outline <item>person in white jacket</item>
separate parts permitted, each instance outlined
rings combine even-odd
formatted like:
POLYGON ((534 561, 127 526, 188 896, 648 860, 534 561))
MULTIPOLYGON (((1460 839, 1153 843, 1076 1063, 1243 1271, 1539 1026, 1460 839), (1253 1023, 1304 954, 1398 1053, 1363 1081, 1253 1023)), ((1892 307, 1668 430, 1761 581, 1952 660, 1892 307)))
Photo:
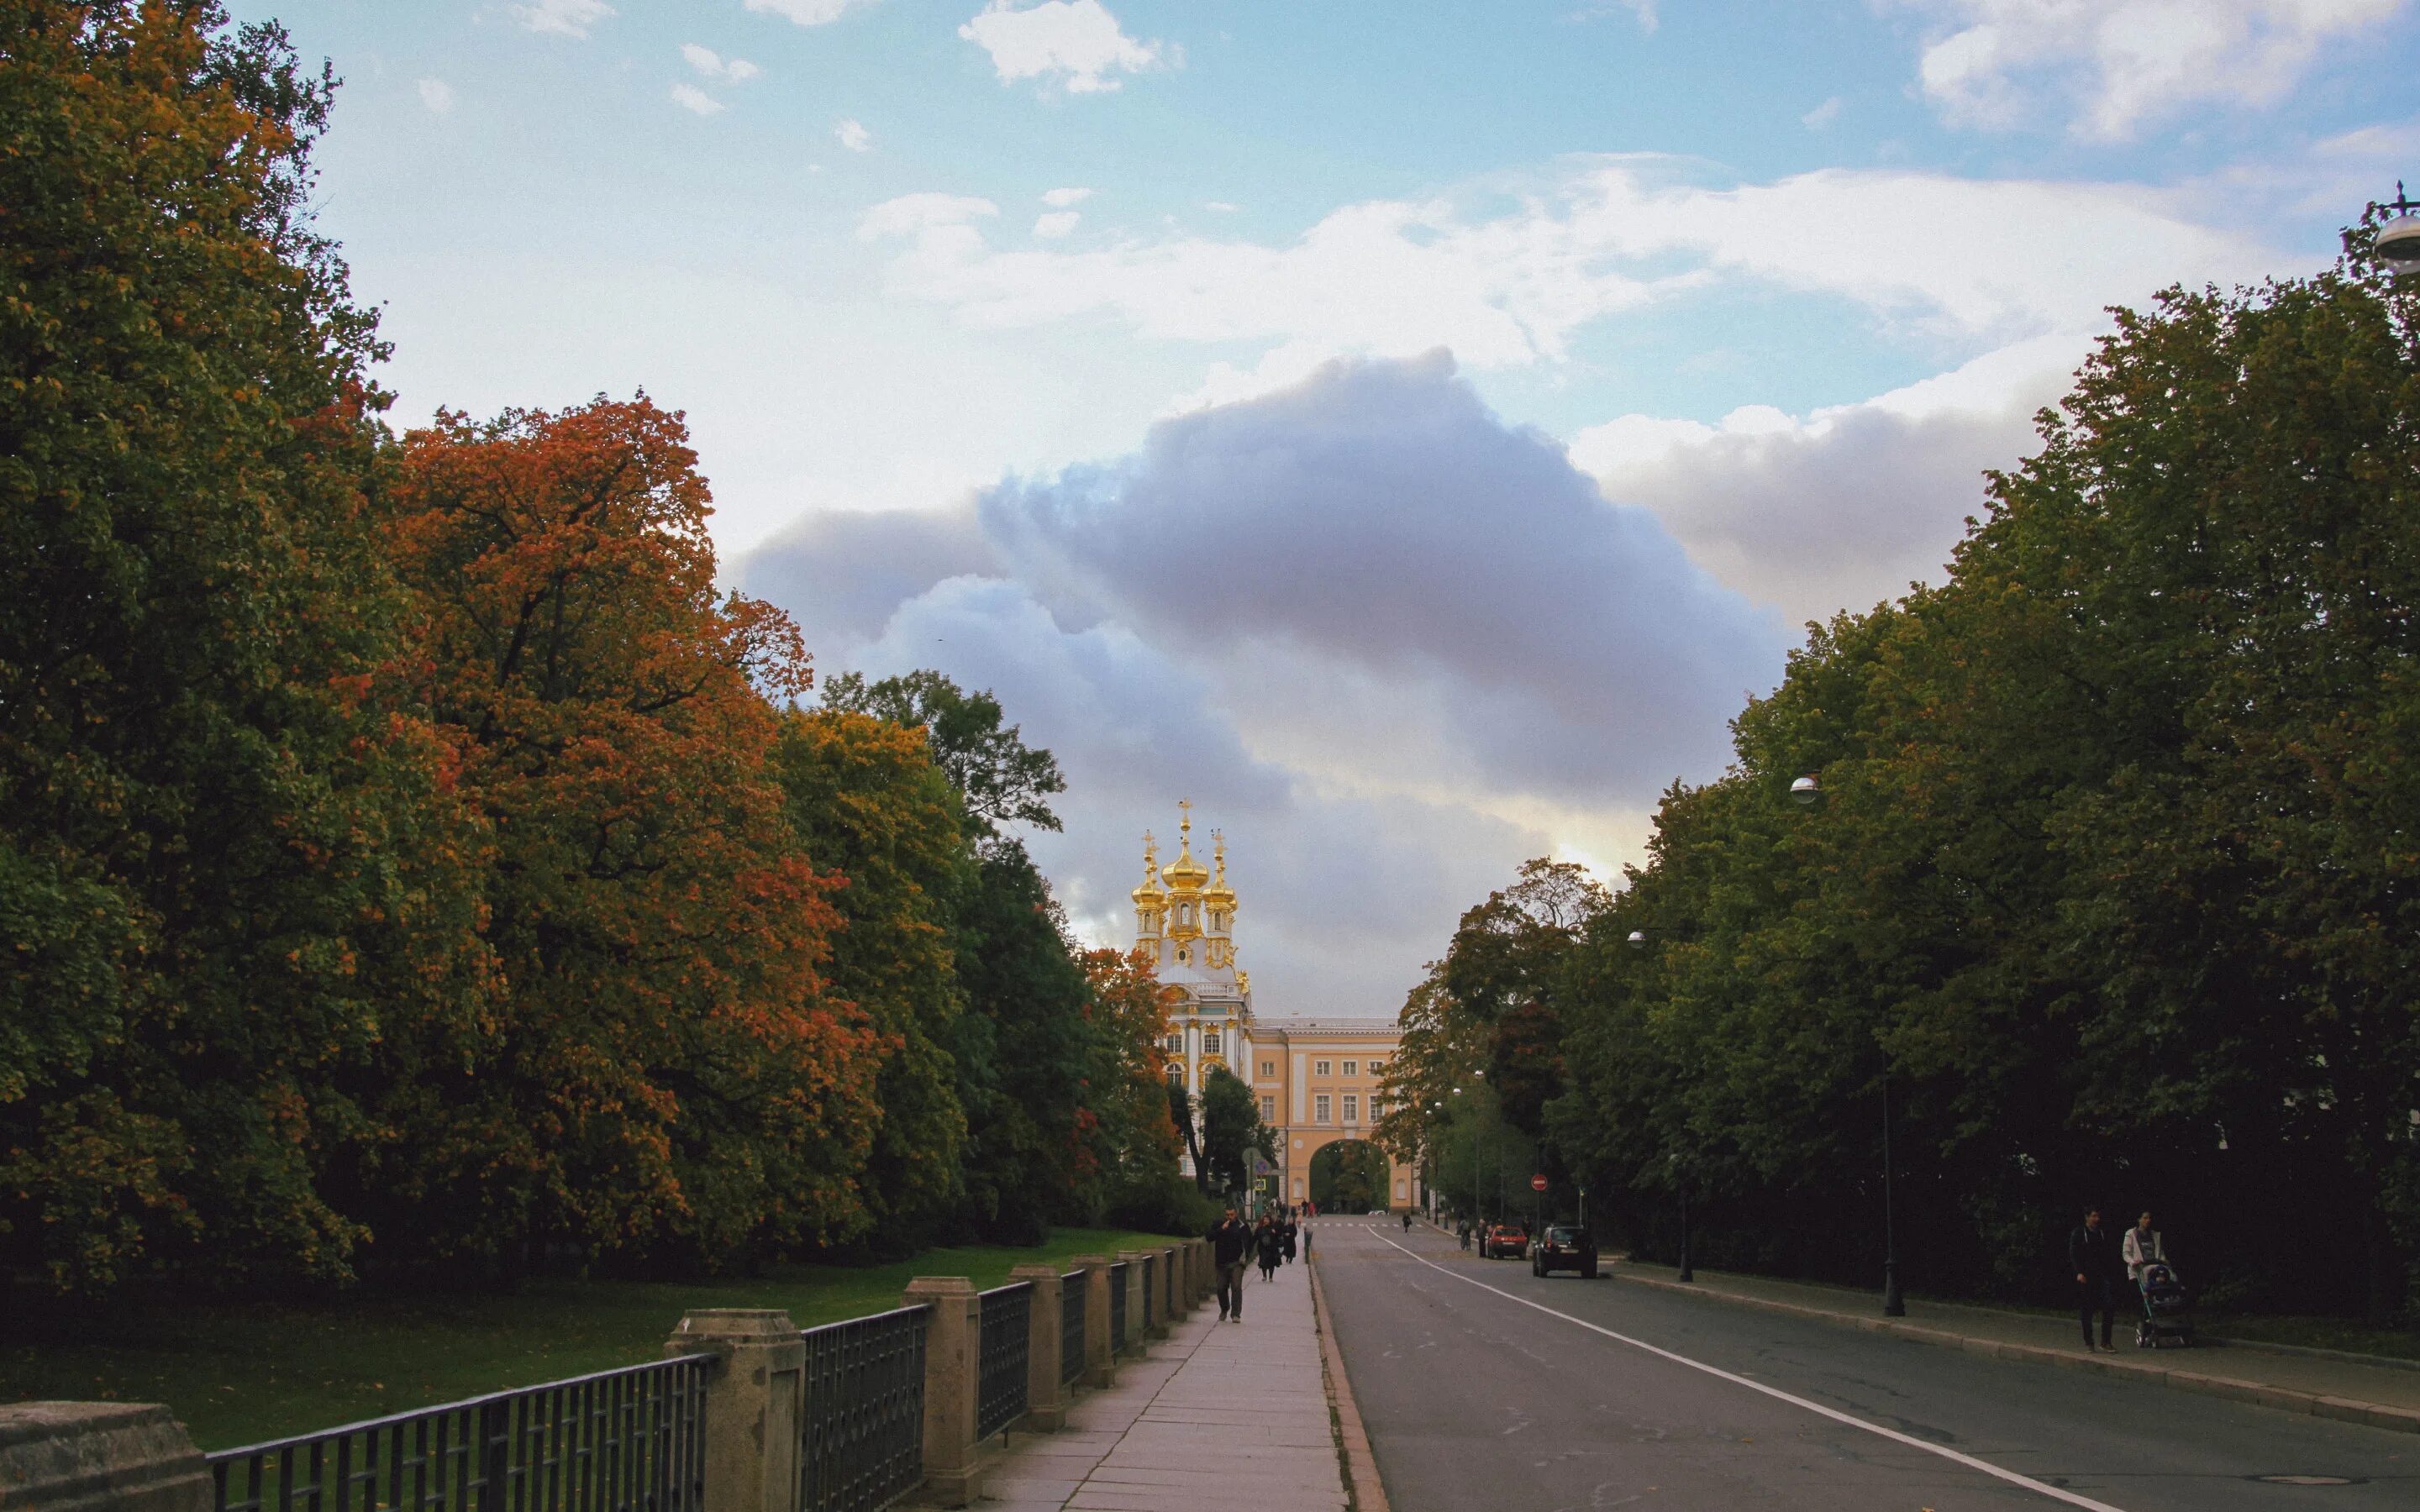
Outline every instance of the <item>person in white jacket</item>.
POLYGON ((2128 1230, 2122 1242, 2122 1255, 2130 1278, 2140 1288, 2146 1266, 2156 1263, 2166 1263, 2161 1233, 2152 1227, 2152 1213, 2146 1211, 2139 1216, 2137 1225, 2128 1230))

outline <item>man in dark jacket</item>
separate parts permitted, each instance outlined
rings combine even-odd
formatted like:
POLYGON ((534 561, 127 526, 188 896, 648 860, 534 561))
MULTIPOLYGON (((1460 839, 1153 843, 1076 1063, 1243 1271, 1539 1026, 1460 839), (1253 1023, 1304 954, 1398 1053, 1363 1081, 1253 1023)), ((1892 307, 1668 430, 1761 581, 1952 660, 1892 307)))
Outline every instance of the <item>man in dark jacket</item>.
POLYGON ((2095 1350, 2092 1328, 2096 1308, 2100 1315, 2099 1350, 2115 1352, 2111 1340, 2117 1302, 2126 1272, 2118 1239, 2103 1227, 2099 1209, 2086 1210, 2082 1227, 2072 1232, 2069 1245, 2069 1268, 2074 1274, 2079 1299, 2079 1316, 2086 1351, 2095 1350))
POLYGON ((1240 1320, 1243 1297, 1243 1278, 1247 1268, 1246 1254, 1250 1233, 1238 1219, 1234 1207, 1225 1210, 1224 1219, 1204 1236, 1212 1246, 1220 1308, 1220 1320, 1240 1320))

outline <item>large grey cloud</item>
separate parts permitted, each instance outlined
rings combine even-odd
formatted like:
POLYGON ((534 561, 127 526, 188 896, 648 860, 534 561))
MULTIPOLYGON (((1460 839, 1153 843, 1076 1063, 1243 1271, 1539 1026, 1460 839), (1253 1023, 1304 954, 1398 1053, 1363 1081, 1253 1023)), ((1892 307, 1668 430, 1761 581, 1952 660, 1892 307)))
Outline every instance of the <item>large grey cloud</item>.
POLYGON ((1274 650, 1292 667, 1321 660, 1399 687, 1405 702, 1434 702, 1485 779, 1559 796, 1596 793, 1644 800, 1678 776, 1718 770, 1728 746, 1726 725, 1745 693, 1772 684, 1786 642, 1776 618, 1702 572, 1646 509, 1607 502, 1551 438, 1502 424, 1438 352, 1411 362, 1333 363, 1290 390, 1161 422, 1133 457, 1002 486, 984 497, 980 518, 1005 559, 1053 603, 1104 610, 1158 640, 1233 659, 1274 650))
POLYGON ((1519 861, 1573 841, 1560 818, 1635 817, 1672 778, 1718 772, 1740 700, 1777 676, 1784 640, 1773 615, 1709 578, 1644 508, 1609 504, 1551 439, 1503 424, 1439 357, 1330 366, 1291 390, 1162 422, 1132 456, 994 487, 972 512, 815 517, 737 564, 735 580, 799 615, 824 667, 883 675, 928 666, 997 694, 1030 741, 1054 750, 1069 777, 1062 834, 1031 837, 1070 912, 1094 939, 1124 939, 1145 826, 1170 837, 1179 795, 1228 833, 1244 905, 1242 948, 1264 1011, 1392 1013, 1464 909, 1510 880, 1519 861))

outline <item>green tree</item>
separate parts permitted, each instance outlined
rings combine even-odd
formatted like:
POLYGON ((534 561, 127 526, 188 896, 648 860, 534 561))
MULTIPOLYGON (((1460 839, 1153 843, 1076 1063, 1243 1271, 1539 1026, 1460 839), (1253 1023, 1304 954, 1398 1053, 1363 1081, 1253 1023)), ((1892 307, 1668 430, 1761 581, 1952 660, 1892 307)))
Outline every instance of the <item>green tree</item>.
POLYGON ((1260 1121, 1257 1101, 1247 1084, 1223 1067, 1212 1067, 1204 1076, 1201 1097, 1202 1119, 1200 1149, 1214 1191, 1234 1192, 1249 1189, 1251 1180, 1250 1156, 1256 1152, 1265 1160, 1275 1160, 1274 1132, 1260 1121))
POLYGON ((1062 827, 1047 798, 1064 790, 1064 779, 1050 751, 1025 747, 1016 725, 1005 724, 1003 707, 988 690, 968 694, 939 671, 923 670, 868 684, 861 673, 842 673, 828 680, 821 699, 825 708, 863 714, 924 730, 936 762, 960 794, 970 824, 983 835, 995 835, 1002 825, 1020 822, 1054 831, 1062 827))
POLYGON ((311 149, 327 121, 335 81, 302 69, 274 24, 229 30, 217 5, 15 0, 0 8, 0 1257, 64 1287, 97 1288, 162 1267, 234 1282, 347 1277, 365 1230, 327 1196, 329 1151, 380 1134, 346 1084, 392 1036, 467 1000, 461 962, 475 903, 442 859, 466 820, 444 796, 442 749, 387 680, 404 601, 379 556, 374 316, 353 304, 335 248, 310 226, 311 149))

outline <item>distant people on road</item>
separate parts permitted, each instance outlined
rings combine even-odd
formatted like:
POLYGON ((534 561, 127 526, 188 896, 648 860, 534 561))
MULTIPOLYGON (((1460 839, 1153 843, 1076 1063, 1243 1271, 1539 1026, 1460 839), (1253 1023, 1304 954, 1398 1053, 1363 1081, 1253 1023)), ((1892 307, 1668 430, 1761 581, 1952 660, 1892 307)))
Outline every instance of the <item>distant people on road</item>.
POLYGON ((2096 1207, 2086 1211, 2083 1225, 2072 1232, 2069 1245, 2069 1261, 2078 1289, 2080 1324, 2087 1352, 2094 1350, 2093 1318, 2097 1309, 2100 1319, 2098 1350, 2115 1353, 2111 1339, 2119 1285, 2126 1275, 2126 1265, 2118 1238, 2102 1227, 2101 1211, 2096 1207))
POLYGON ((2130 1280, 2139 1288, 2143 1282, 2147 1266, 2167 1263, 2161 1234, 2153 1226, 2153 1216, 2149 1211, 2141 1213, 2136 1226, 2127 1231, 2123 1241, 2122 1255, 2130 1280))
POLYGON ((1467 1251, 1471 1247, 1473 1228, 1467 1216, 1458 1219, 1457 1231, 1461 1249, 1467 1251))
POLYGON ((1402 1227, 1404 1233, 1408 1235, 1411 1229, 1413 1221, 1411 1212, 1407 1210, 1402 1213, 1402 1227))
POLYGON ((1240 1320, 1243 1298, 1242 1277, 1246 1269, 1246 1254, 1249 1234, 1233 1206, 1229 1206, 1221 1222, 1205 1236, 1213 1250, 1221 1320, 1240 1320))
POLYGON ((1282 1227, 1272 1218, 1264 1217, 1254 1235, 1257 1258, 1264 1282, 1273 1280, 1278 1267, 1281 1262, 1284 1244, 1282 1227))

